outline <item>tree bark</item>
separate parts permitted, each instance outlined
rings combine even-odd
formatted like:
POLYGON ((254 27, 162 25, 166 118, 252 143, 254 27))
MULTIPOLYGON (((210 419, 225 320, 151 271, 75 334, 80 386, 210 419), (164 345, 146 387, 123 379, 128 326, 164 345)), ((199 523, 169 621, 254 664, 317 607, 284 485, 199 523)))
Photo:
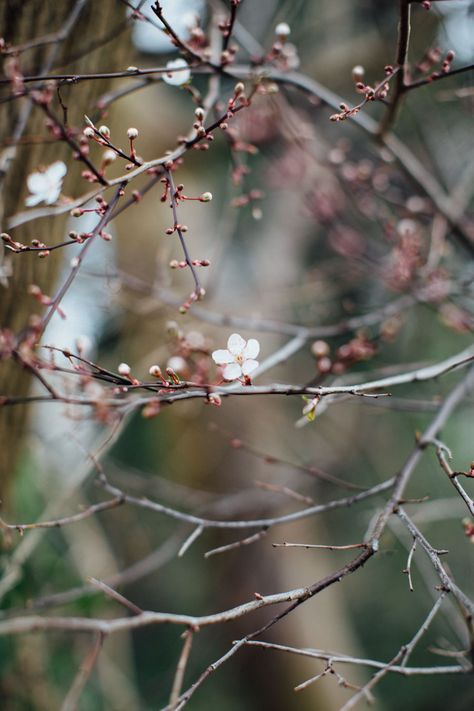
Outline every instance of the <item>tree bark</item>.
MULTIPOLYGON (((18 46, 39 38, 53 40, 14 55, 8 54, 4 57, 3 74, 7 74, 16 61, 23 76, 60 72, 86 73, 118 66, 128 47, 128 35, 124 7, 115 0, 88 1, 74 0, 59 2, 51 0, 4 0, 0 5, 0 35, 9 46, 18 46), (67 36, 59 39, 51 36, 66 29, 69 21, 72 26, 67 36)), ((42 165, 47 165, 57 160, 64 160, 68 166, 66 185, 68 193, 73 193, 82 168, 80 163, 71 160, 71 148, 63 142, 52 140, 45 124, 45 114, 26 97, 17 98, 0 103, 1 142, 0 147, 0 229, 6 232, 8 217, 24 208, 27 175, 42 165)), ((31 316, 39 307, 27 293, 28 284, 38 284, 44 293, 51 294, 61 261, 60 249, 46 259, 39 259, 35 253, 9 255, 0 243, 0 310, 0 327, 15 333, 26 326, 31 316)), ((0 407, 0 499, 4 498, 12 477, 28 415, 28 406, 0 407)), ((93 101, 108 88, 103 79, 61 87, 61 100, 67 108, 68 125, 80 126, 93 101)), ((27 223, 11 231, 12 239, 27 244, 36 237, 50 245, 63 239, 67 215, 27 223)), ((0 395, 26 395, 31 384, 27 373, 10 359, 0 361, 0 395)), ((55 114, 63 119, 63 110, 56 94, 51 105, 55 114)), ((3 97, 12 92, 9 86, 4 88, 3 97)))

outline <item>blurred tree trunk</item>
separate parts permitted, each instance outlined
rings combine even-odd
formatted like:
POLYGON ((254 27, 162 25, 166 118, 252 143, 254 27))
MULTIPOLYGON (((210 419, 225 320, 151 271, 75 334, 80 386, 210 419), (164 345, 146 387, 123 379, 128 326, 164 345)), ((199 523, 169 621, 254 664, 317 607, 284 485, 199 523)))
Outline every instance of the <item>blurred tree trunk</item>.
MULTIPOLYGON (((3 75, 16 60, 23 75, 62 72, 87 73, 118 66, 127 53, 128 39, 127 25, 123 6, 115 0, 103 0, 99 3, 88 0, 65 0, 61 2, 50 0, 3 0, 0 4, 0 35, 8 45, 17 46, 39 38, 48 39, 45 44, 28 49, 18 55, 5 55, 3 75)), ((8 217, 24 208, 27 175, 42 165, 47 165, 57 160, 64 160, 68 163, 67 192, 73 192, 81 170, 81 164, 71 161, 71 147, 57 141, 50 142, 44 115, 28 98, 18 98, 0 104, 0 124, 2 128, 0 151, 0 231, 7 231, 8 217)), ((49 294, 54 290, 55 281, 61 262, 61 250, 52 253, 49 258, 40 260, 33 254, 7 256, 0 244, 0 312, 0 327, 15 332, 27 325, 29 317, 35 310, 35 304, 27 294, 27 286, 32 283, 39 284, 44 293, 49 294), (13 273, 11 279, 7 277, 11 267, 13 273)), ((0 407, 0 499, 4 497, 12 476, 28 414, 28 406, 0 407)), ((108 88, 103 80, 85 82, 61 88, 61 99, 68 109, 68 125, 81 127, 84 114, 95 99, 108 88)), ((25 244, 37 237, 49 244, 62 240, 67 218, 65 214, 58 218, 46 218, 23 225, 11 231, 12 238, 25 244)), ((0 394, 26 395, 31 383, 27 374, 10 359, 0 363, 0 394)), ((63 114, 59 99, 55 95, 52 105, 55 114, 62 118, 63 114)))

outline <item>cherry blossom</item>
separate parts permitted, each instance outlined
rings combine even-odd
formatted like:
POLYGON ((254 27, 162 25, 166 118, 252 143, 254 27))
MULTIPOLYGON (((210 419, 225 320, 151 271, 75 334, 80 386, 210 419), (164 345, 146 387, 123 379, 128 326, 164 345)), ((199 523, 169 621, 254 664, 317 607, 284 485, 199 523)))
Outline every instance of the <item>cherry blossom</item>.
POLYGON ((175 60, 169 61, 166 66, 168 70, 163 76, 163 80, 170 85, 180 86, 188 82, 191 77, 191 72, 187 63, 183 58, 179 58, 175 60), (173 70, 180 70, 178 71, 171 71, 173 70))
POLYGON ((63 179, 68 169, 63 161, 56 161, 44 170, 37 171, 30 174, 27 179, 27 185, 31 194, 26 198, 25 203, 28 206, 34 206, 41 202, 45 202, 48 206, 54 203, 58 200, 61 191, 63 179))
POLYGON ((227 349, 216 350, 212 354, 212 358, 217 365, 225 366, 223 370, 223 375, 224 379, 229 381, 238 379, 243 376, 249 376, 258 366, 258 361, 254 359, 258 356, 260 348, 259 342, 255 339, 250 339, 246 341, 238 334, 234 333, 228 338, 227 349))

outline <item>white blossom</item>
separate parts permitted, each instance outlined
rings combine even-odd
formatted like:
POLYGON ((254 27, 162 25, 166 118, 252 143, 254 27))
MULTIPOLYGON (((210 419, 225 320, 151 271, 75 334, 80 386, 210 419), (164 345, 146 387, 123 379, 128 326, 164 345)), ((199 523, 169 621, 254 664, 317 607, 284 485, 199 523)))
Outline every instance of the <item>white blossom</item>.
POLYGON ((170 85, 180 86, 188 82, 191 77, 191 72, 187 63, 184 59, 178 57, 178 59, 169 61, 166 66, 168 71, 163 75, 163 80, 170 85), (180 70, 178 71, 171 71, 173 70, 180 70))
POLYGON ((212 354, 212 358, 217 365, 225 366, 223 370, 223 375, 224 379, 229 381, 238 379, 243 376, 248 376, 259 366, 258 361, 254 359, 258 356, 260 348, 259 342, 255 339, 250 339, 246 341, 238 334, 234 333, 228 338, 227 349, 216 350, 212 354))
POLYGON ((61 161, 56 161, 44 170, 37 171, 30 174, 27 178, 27 186, 31 194, 26 198, 25 203, 29 207, 44 202, 48 205, 55 203, 58 199, 61 191, 63 180, 67 170, 65 163, 61 161))

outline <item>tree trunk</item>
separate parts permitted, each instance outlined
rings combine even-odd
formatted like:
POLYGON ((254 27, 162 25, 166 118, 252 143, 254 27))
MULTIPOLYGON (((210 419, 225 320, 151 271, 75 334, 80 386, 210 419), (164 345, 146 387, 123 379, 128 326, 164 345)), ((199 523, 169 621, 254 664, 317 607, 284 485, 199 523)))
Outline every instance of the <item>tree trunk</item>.
MULTIPOLYGON (((45 43, 14 55, 6 54, 3 73, 9 75, 16 61, 23 76, 64 72, 84 73, 120 66, 121 55, 125 55, 128 47, 127 24, 121 4, 113 0, 103 0, 99 3, 80 0, 57 2, 50 0, 4 0, 0 5, 0 35, 9 46, 18 46, 43 37, 45 43)), ((52 140, 45 124, 45 114, 27 98, 18 97, 0 104, 0 123, 2 130, 0 153, 0 231, 7 231, 8 217, 24 208, 27 175, 42 165, 47 165, 57 160, 63 160, 68 163, 67 191, 73 194, 81 169, 81 164, 71 160, 71 148, 63 142, 52 140)), ((51 294, 61 261, 61 250, 54 251, 48 259, 40 259, 33 253, 8 256, 0 243, 0 327, 15 332, 25 327, 30 317, 38 308, 27 292, 28 284, 38 284, 44 293, 51 294)), ((12 476, 28 414, 28 406, 0 407, 0 499, 4 497, 12 476)), ((69 126, 82 126, 84 114, 90 109, 92 101, 108 88, 102 79, 61 87, 61 100, 66 107, 69 126)), ((12 230, 11 235, 14 240, 27 244, 35 237, 51 245, 63 239, 67 215, 27 223, 12 230)), ((0 395, 26 395, 31 384, 26 372, 10 359, 0 362, 0 395)), ((62 119, 64 111, 56 94, 51 105, 55 114, 62 119)), ((9 85, 4 90, 4 96, 13 92, 9 85)))

